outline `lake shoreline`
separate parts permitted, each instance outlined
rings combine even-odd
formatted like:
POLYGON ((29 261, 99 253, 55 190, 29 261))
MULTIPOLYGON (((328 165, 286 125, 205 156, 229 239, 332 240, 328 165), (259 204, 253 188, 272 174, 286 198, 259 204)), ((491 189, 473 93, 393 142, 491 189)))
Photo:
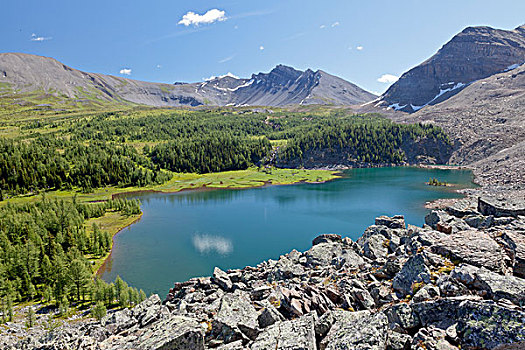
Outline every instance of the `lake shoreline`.
POLYGON ((129 223, 119 228, 116 233, 112 235, 112 244, 110 249, 106 256, 103 258, 103 262, 102 263, 96 270, 94 274, 95 277, 101 278, 102 275, 106 267, 110 260, 115 244, 115 237, 124 230, 128 228, 142 219, 144 213, 142 210, 141 212, 136 219, 129 223))
MULTIPOLYGON (((185 188, 169 191, 148 189, 125 192, 115 193, 111 195, 111 200, 133 196, 138 196, 149 193, 156 194, 175 194, 185 192, 204 192, 222 190, 244 190, 274 186, 285 186, 303 184, 310 184, 315 185, 334 181, 340 179, 345 178, 344 170, 359 169, 386 168, 392 168, 396 167, 405 168, 435 169, 448 170, 472 170, 471 168, 464 166, 438 165, 427 165, 423 164, 411 165, 402 165, 383 164, 374 166, 352 167, 340 168, 342 167, 332 167, 309 169, 310 170, 324 170, 334 172, 334 177, 324 181, 313 182, 304 180, 288 183, 272 183, 272 181, 265 181, 260 185, 256 185, 244 187, 208 187, 204 184, 203 186, 190 188, 185 188)), ((122 228, 112 236, 112 246, 110 251, 101 265, 95 272, 95 276, 101 278, 105 271, 110 260, 113 250, 115 242, 115 236, 127 228, 140 221, 144 212, 141 212, 140 217, 122 228)), ((441 209, 451 205, 461 198, 438 198, 438 199, 423 203, 422 206, 427 209, 441 209)), ((459 194, 462 194, 462 198, 469 196, 461 191, 469 188, 453 189, 452 191, 459 194)), ((474 179, 471 181, 475 184, 474 179)))
MULTIPOLYGON (((115 193, 111 195, 111 200, 119 199, 121 197, 145 194, 145 193, 164 194, 173 194, 185 192, 200 192, 222 190, 244 190, 274 186, 285 186, 301 184, 312 184, 312 185, 330 182, 344 177, 344 173, 334 173, 335 177, 326 181, 311 182, 306 180, 302 180, 291 183, 273 183, 270 181, 265 181, 263 185, 246 187, 208 187, 204 186, 193 188, 185 188, 175 191, 167 191, 146 189, 119 193, 115 193)), ((130 227, 141 220, 144 214, 141 210, 140 216, 135 220, 119 229, 112 237, 112 244, 109 252, 102 263, 97 269, 94 274, 95 277, 101 278, 110 260, 115 244, 115 237, 124 230, 130 227)))
MULTIPOLYGON (((134 191, 131 195, 143 202, 143 213, 150 212, 154 215, 145 216, 146 221, 142 220, 138 225, 137 231, 133 228, 123 236, 114 239, 115 245, 104 267, 99 270, 97 275, 107 281, 113 280, 117 274, 131 283, 141 287, 145 284, 138 281, 147 277, 152 272, 145 268, 138 267, 136 262, 129 256, 155 250, 155 244, 166 248, 166 240, 177 232, 192 233, 194 229, 201 233, 206 233, 213 238, 217 236, 227 238, 238 244, 246 244, 235 230, 231 231, 226 227, 217 228, 214 224, 197 224, 201 221, 215 222, 216 218, 221 226, 226 219, 219 214, 200 216, 194 210, 192 205, 203 205, 205 199, 213 199, 211 206, 217 206, 221 199, 226 199, 230 203, 235 203, 228 210, 237 213, 243 213, 244 217, 248 217, 245 211, 246 205, 235 206, 236 201, 230 198, 247 198, 252 201, 254 196, 259 197, 258 193, 263 192, 260 198, 278 198, 274 207, 281 206, 281 208, 272 211, 272 206, 268 207, 268 220, 276 224, 285 216, 287 224, 293 218, 282 213, 290 207, 290 203, 298 203, 302 201, 290 201, 296 193, 305 193, 304 201, 309 198, 320 198, 327 203, 327 208, 335 209, 334 213, 341 211, 338 219, 336 215, 333 223, 321 215, 316 224, 294 231, 295 226, 290 227, 294 239, 302 244, 291 242, 289 248, 303 249, 302 243, 310 239, 303 236, 321 232, 339 232, 356 240, 362 233, 358 217, 351 219, 353 211, 347 211, 359 205, 361 199, 366 203, 375 201, 382 196, 387 196, 388 211, 374 213, 375 216, 388 215, 404 212, 403 208, 412 208, 406 213, 413 224, 422 225, 417 219, 429 212, 424 208, 426 202, 441 198, 463 198, 464 194, 458 193, 457 188, 470 188, 472 175, 470 171, 452 169, 443 171, 422 169, 412 166, 402 166, 348 170, 341 174, 343 183, 339 186, 339 181, 325 181, 317 191, 317 186, 302 186, 283 188, 273 187, 280 184, 266 182, 263 186, 239 189, 254 189, 250 194, 245 195, 240 193, 246 191, 225 191, 212 193, 208 191, 222 189, 207 186, 185 189, 186 194, 177 195, 178 191, 173 191, 169 193, 162 191, 143 191, 144 195, 140 198, 140 192, 134 191), (430 175, 450 183, 458 184, 457 187, 437 188, 425 185, 430 175), (158 213, 168 212, 166 218, 173 217, 175 209, 178 214, 177 224, 174 220, 170 225, 156 225, 158 213), (396 193, 401 193, 403 199, 389 201, 387 192, 389 188, 396 193), (131 234, 130 242, 142 242, 138 245, 128 247, 127 233, 131 234), (176 203, 173 208, 164 209, 164 203, 176 203), (145 241, 158 242, 151 246, 141 246, 145 241), (414 191, 414 196, 404 194, 405 188, 410 191, 414 191), (127 276, 125 271, 132 271, 133 276, 127 276), (336 195, 334 191, 343 190, 341 195, 336 195), (260 191, 254 190, 262 187, 267 189, 260 191), (420 213, 416 218, 412 212, 420 213), (145 238, 151 234, 153 238, 145 238), (366 186, 371 186, 369 192, 366 186), (191 225, 192 220, 198 220, 191 225), (356 194, 356 201, 352 200, 356 194), (325 199, 333 196, 333 199, 325 199)), ((262 233, 253 227, 264 227, 269 232, 281 231, 278 227, 272 228, 271 223, 266 226, 267 219, 261 215, 252 219, 246 228, 251 234, 262 233)), ((182 255, 182 248, 175 247, 171 249, 161 248, 165 257, 182 255)), ((271 249, 267 250, 268 254, 274 254, 263 257, 267 245, 262 244, 257 257, 266 258, 279 255, 271 249)), ((318 204, 306 204, 312 215, 324 212, 318 204)), ((191 234, 186 240, 189 249, 193 252, 191 234)), ((173 272, 182 267, 173 265, 170 269, 175 275, 180 274, 173 272)), ((165 286, 153 288, 156 292, 164 290, 165 286)), ((182 281, 194 275, 189 275, 175 280, 182 281)), ((245 264, 256 264, 255 260, 248 260, 245 264)), ((199 270, 195 276, 207 273, 199 270)), ((162 259, 157 255, 153 255, 156 260, 162 259)), ((207 261, 208 255, 204 258, 199 262, 207 261)), ((233 263, 227 266, 241 266, 233 263)), ((185 270, 180 270, 182 275, 186 274, 185 270)), ((235 251, 243 251, 236 246, 235 251)))

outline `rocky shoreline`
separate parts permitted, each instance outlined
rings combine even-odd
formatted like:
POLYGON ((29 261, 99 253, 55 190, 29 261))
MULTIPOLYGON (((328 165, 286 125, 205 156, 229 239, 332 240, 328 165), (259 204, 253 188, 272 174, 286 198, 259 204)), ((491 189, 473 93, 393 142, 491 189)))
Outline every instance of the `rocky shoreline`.
POLYGON ((99 322, 87 319, 72 323, 68 322, 51 331, 38 326, 28 330, 12 327, 0 337, 0 347, 6 349, 333 349, 523 349, 525 344, 525 231, 524 202, 483 198, 478 200, 464 199, 444 210, 435 210, 428 214, 423 227, 406 226, 402 216, 379 217, 356 242, 331 233, 314 238, 311 249, 305 252, 292 251, 276 260, 268 260, 254 267, 224 271, 216 268, 212 277, 194 278, 182 283, 176 283, 163 302, 156 294, 136 307, 112 312, 99 322))

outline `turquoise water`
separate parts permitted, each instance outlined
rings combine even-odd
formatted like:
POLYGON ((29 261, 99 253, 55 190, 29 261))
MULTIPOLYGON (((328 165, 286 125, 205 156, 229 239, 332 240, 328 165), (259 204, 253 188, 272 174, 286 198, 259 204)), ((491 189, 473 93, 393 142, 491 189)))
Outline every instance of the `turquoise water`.
POLYGON ((459 196, 452 188, 427 186, 425 182, 431 177, 463 187, 473 186, 471 171, 406 168, 376 168, 372 169, 354 169, 345 171, 346 178, 322 184, 301 184, 285 186, 273 186, 242 190, 227 190, 191 191, 174 194, 158 194, 150 193, 137 196, 141 201, 144 214, 141 220, 115 236, 115 243, 111 257, 103 273, 103 280, 112 281, 118 275, 133 286, 144 289, 148 293, 158 293, 163 297, 175 281, 182 281, 193 277, 210 275, 215 265, 225 269, 253 265, 270 258, 275 259, 294 248, 302 252, 310 248, 312 239, 321 233, 338 233, 356 240, 366 228, 374 223, 374 218, 380 215, 404 214, 408 223, 422 225, 427 211, 424 207, 425 202, 440 198, 454 198, 459 196))

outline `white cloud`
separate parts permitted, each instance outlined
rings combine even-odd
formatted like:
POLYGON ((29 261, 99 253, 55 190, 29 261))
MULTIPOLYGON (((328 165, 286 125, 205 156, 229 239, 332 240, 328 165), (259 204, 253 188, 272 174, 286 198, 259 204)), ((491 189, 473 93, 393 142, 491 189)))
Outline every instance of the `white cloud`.
POLYGON ((230 55, 232 56, 229 56, 225 58, 218 61, 218 63, 223 63, 227 62, 231 60, 236 56, 234 55, 230 55))
POLYGON ((260 51, 261 49, 261 51, 265 49, 264 46, 261 45, 259 48, 260 51))
POLYGON ((399 78, 400 77, 390 74, 384 74, 376 80, 381 83, 388 83, 390 84, 396 82, 399 78))
POLYGON ((158 64, 156 66, 157 69, 161 69, 162 67, 162 65, 158 64))
POLYGON ((338 26, 341 24, 337 21, 335 22, 330 26, 333 28, 338 26))
POLYGON ((322 24, 324 25, 320 25, 320 29, 322 29, 326 28, 326 25, 322 24))
POLYGON ((123 75, 131 75, 132 71, 132 69, 128 68, 125 68, 121 69, 119 73, 123 75))
POLYGON ((357 46, 356 49, 360 51, 361 51, 365 48, 362 46, 357 46))
POLYGON ((41 41, 51 40, 52 38, 53 37, 48 37, 38 36, 34 33, 32 33, 30 40, 32 41, 43 42, 41 41))
POLYGON ((184 15, 178 23, 186 26, 195 25, 193 26, 198 26, 201 24, 210 24, 219 21, 224 21, 228 18, 225 15, 225 11, 220 10, 216 9, 211 9, 202 15, 192 12, 191 11, 184 15))
POLYGON ((215 252, 221 255, 226 255, 230 254, 233 250, 233 246, 232 241, 224 237, 219 236, 203 235, 195 234, 192 240, 195 248, 198 252, 202 254, 215 252))

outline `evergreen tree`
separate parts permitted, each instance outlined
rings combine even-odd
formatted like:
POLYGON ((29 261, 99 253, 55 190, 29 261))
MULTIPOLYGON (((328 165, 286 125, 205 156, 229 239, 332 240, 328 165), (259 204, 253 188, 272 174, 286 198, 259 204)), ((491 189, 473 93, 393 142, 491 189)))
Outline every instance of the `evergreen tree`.
POLYGON ((100 301, 96 303, 96 304, 92 309, 91 313, 94 318, 96 318, 99 322, 106 314, 106 308, 102 302, 100 301))
POLYGON ((59 314, 62 316, 64 316, 68 314, 69 312, 69 302, 66 296, 64 294, 61 299, 59 303, 59 314))
POLYGON ((91 273, 85 263, 79 259, 74 259, 71 263, 69 268, 68 275, 70 279, 76 290, 76 299, 80 301, 80 295, 84 296, 85 290, 89 282, 91 277, 91 273))
POLYGON ((141 289, 140 288, 139 297, 139 303, 145 300, 146 300, 147 297, 146 296, 145 292, 141 289))
POLYGON ((34 311, 33 307, 29 306, 27 311, 26 314, 26 327, 29 328, 33 327, 35 325, 36 319, 35 311, 34 311))

